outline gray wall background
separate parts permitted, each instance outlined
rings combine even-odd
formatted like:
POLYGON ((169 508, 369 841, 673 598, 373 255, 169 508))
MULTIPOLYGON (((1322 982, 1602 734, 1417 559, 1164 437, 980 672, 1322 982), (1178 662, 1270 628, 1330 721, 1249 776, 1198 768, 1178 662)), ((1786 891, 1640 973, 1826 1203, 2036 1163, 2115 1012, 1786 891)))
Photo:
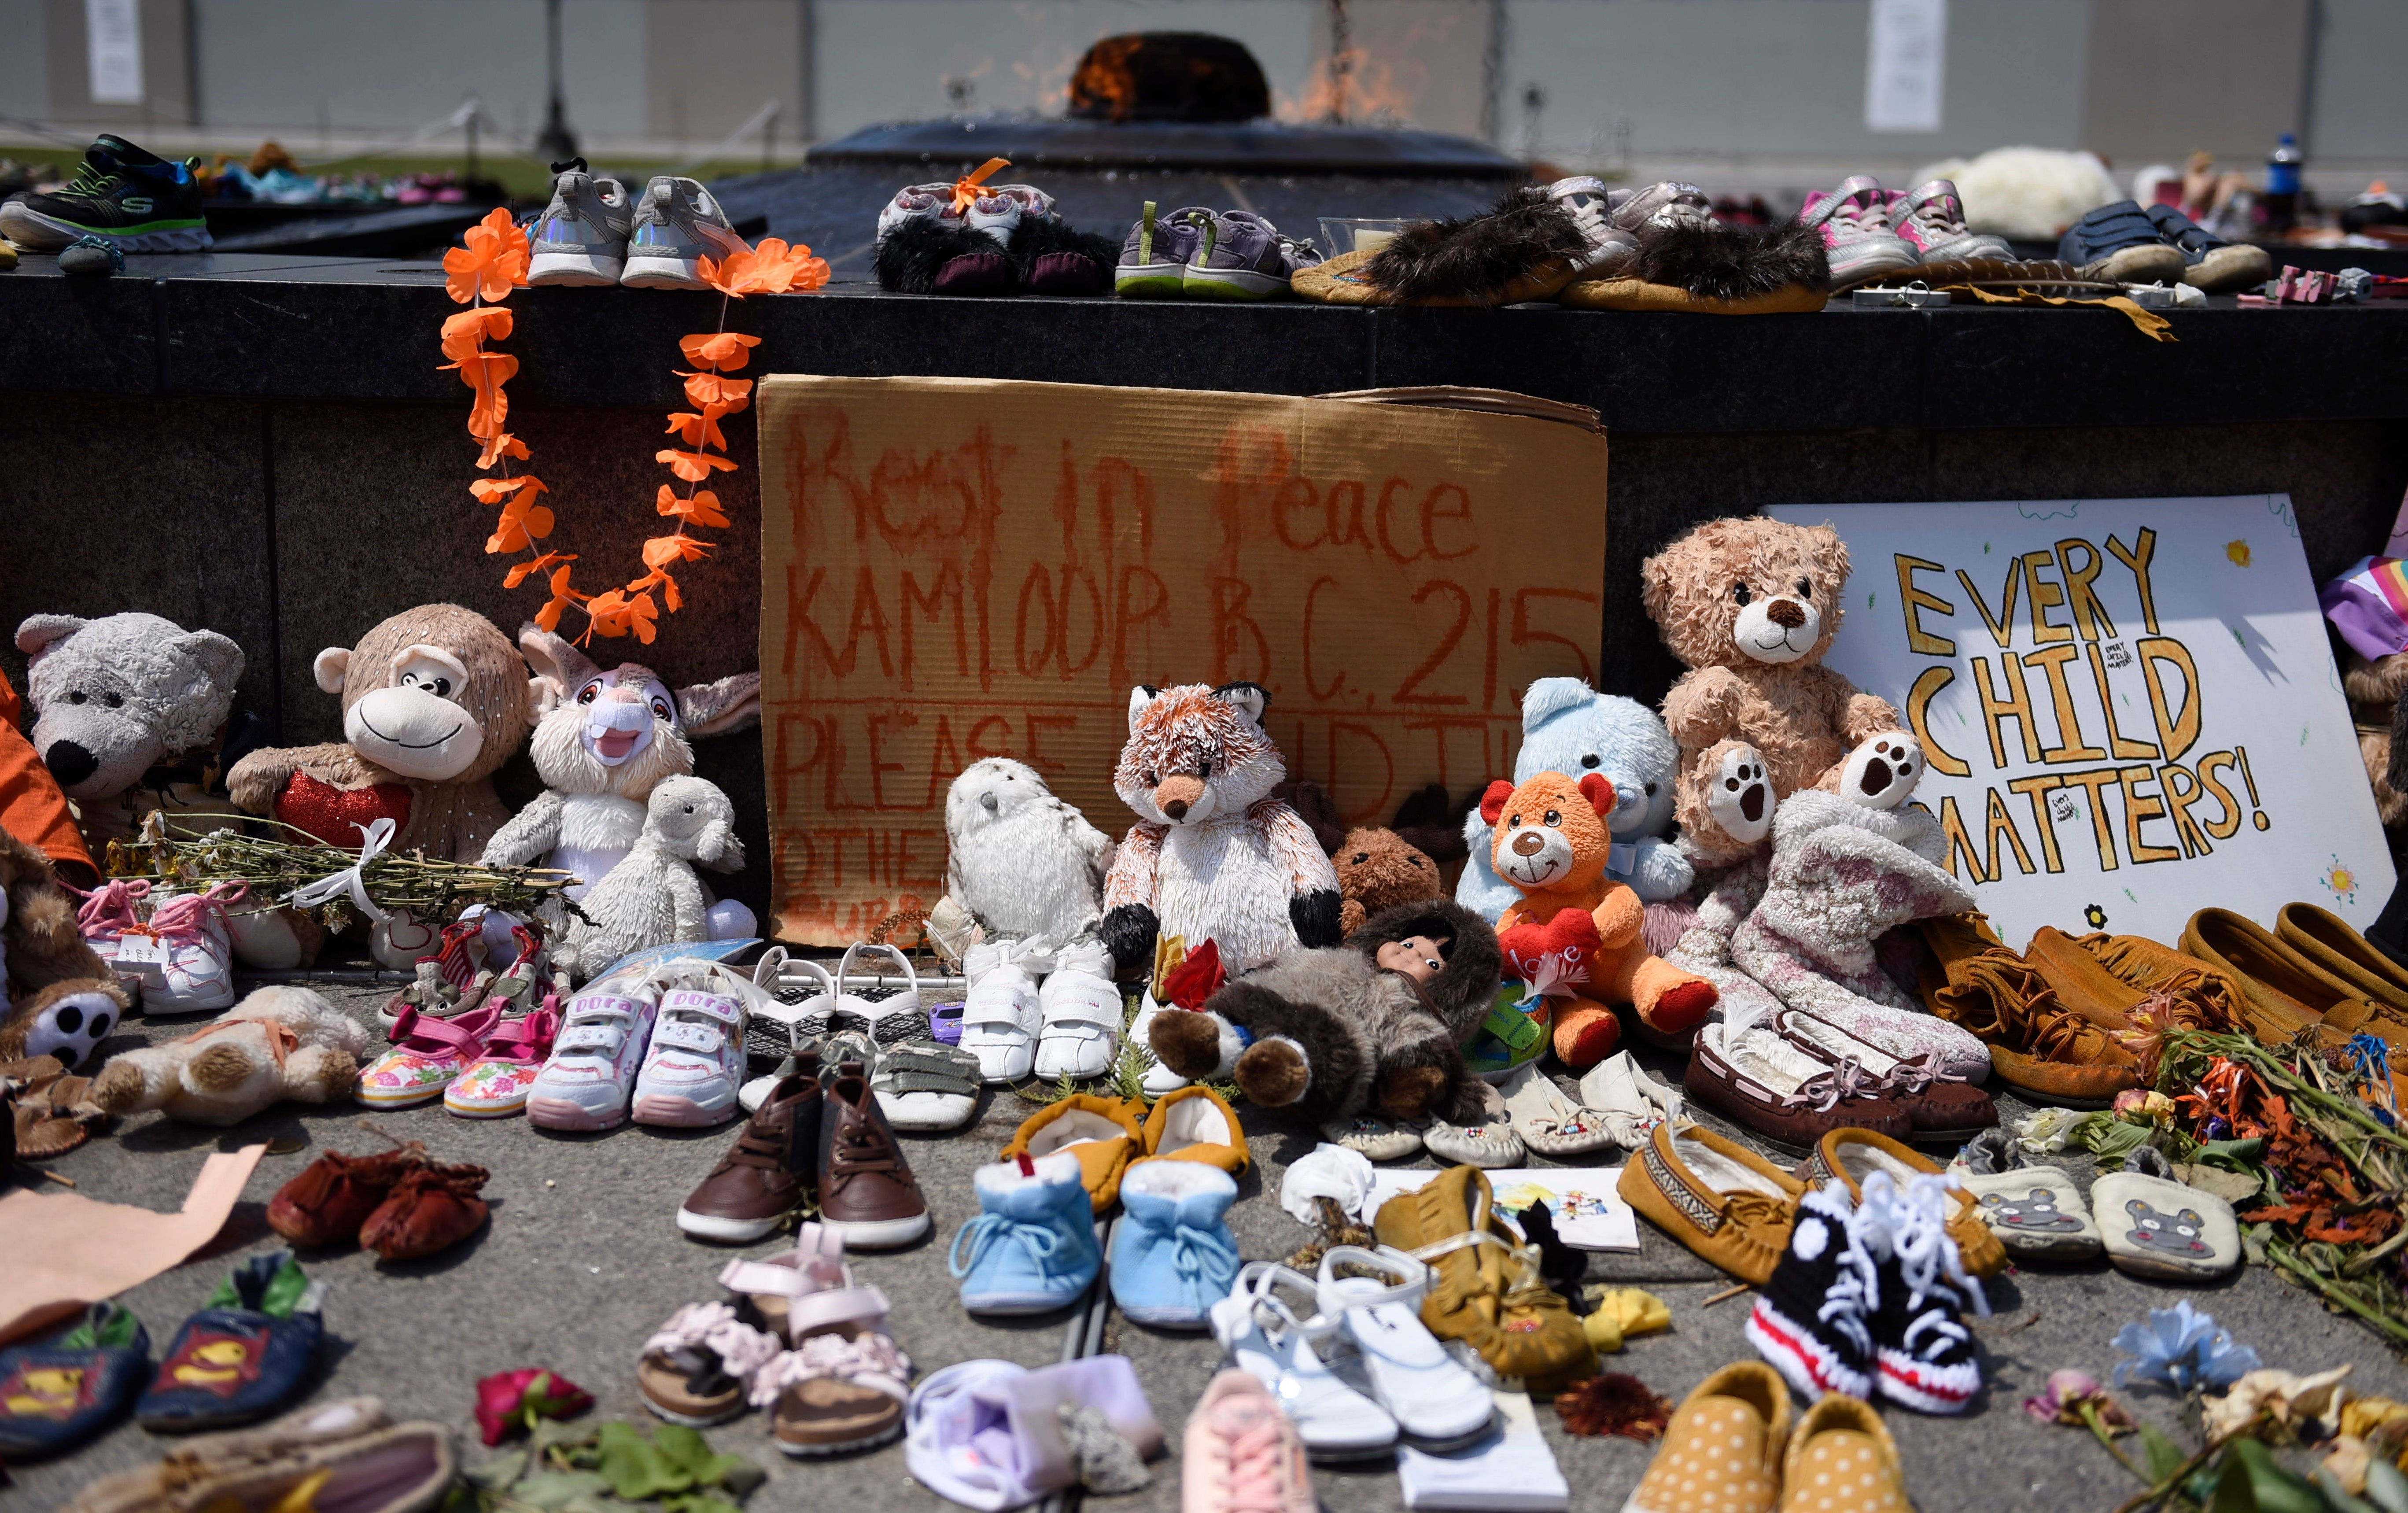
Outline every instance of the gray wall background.
MULTIPOLYGON (((1074 60, 1098 36, 1150 27, 1212 31, 1242 39, 1264 64, 1283 115, 1318 115, 1331 106, 1332 57, 1347 58, 1348 115, 1466 133, 1574 166, 1672 166, 1737 182, 1793 171, 1810 184, 1849 161, 1901 173, 1938 157, 2011 144, 2093 148, 2128 170, 2205 148, 2236 167, 2260 161, 2280 131, 2300 131, 2331 189, 2408 165, 2408 94, 2397 82, 2408 48, 2408 5, 2399 0, 1949 0, 1943 129, 1926 135, 1873 135, 1861 122, 1869 0, 564 0, 566 72, 572 121, 599 149, 681 154, 708 148, 774 100, 787 148, 881 121, 982 111, 1057 111, 1074 60)), ((542 0, 141 0, 150 100, 140 106, 95 106, 87 99, 82 0, 0 0, 0 114, 80 130, 92 124, 140 125, 167 140, 245 149, 273 132, 298 153, 342 151, 442 118, 470 94, 521 148, 543 118, 542 0)))

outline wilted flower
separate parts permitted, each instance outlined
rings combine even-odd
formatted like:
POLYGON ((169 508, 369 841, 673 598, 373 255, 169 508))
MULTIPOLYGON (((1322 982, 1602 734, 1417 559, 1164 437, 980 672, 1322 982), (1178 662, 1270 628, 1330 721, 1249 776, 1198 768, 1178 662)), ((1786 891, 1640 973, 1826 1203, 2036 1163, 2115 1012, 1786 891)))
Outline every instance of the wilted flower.
POLYGON ((2342 1394, 2340 1384, 2352 1368, 2345 1364, 2306 1376, 2273 1369, 2252 1370, 2242 1376, 2223 1396, 2205 1399, 2201 1405, 2202 1423, 2211 1436, 2223 1436, 2243 1428, 2263 1411, 2273 1425, 2309 1443, 2328 1438, 2338 1431, 2342 1394))
POLYGON ((2131 1088, 2118 1093, 2114 1101, 2112 1112, 2118 1117, 2133 1123, 2153 1122, 2162 1124, 2169 1123, 2174 1112, 2174 1102, 2165 1094, 2153 1090, 2131 1088))
POLYGON ((2234 1383, 2260 1364, 2253 1348, 2236 1344, 2210 1315, 2196 1310, 2186 1298, 2168 1309, 2151 1309, 2145 1323, 2128 1323, 2113 1340, 2116 1348, 2136 1359, 2120 1362, 2113 1375, 2116 1385, 2124 1385, 2128 1375, 2143 1380, 2160 1382, 2183 1391, 2234 1383))
POLYGON ((2091 1427, 2110 1435, 2129 1431, 2137 1425, 2130 1414, 2106 1391, 2098 1379, 2079 1370, 2066 1369, 2050 1374, 2042 1392, 2023 1401, 2024 1411, 2042 1422, 2091 1427))
POLYGON ((569 1418, 593 1406, 593 1397, 560 1376, 540 1368, 523 1368, 487 1376, 478 1382, 475 1414, 485 1446, 496 1446, 514 1430, 531 1430, 538 1419, 569 1418))

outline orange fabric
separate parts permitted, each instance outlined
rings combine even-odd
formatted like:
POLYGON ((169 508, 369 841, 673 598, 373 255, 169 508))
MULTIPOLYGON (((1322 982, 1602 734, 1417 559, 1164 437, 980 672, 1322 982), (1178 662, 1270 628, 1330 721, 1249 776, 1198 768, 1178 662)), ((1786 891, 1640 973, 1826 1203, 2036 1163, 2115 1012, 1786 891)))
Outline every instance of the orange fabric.
POLYGON ((70 862, 91 867, 94 865, 70 813, 65 796, 21 728, 22 706, 20 697, 4 673, 0 673, 0 828, 43 852, 55 862, 70 862))

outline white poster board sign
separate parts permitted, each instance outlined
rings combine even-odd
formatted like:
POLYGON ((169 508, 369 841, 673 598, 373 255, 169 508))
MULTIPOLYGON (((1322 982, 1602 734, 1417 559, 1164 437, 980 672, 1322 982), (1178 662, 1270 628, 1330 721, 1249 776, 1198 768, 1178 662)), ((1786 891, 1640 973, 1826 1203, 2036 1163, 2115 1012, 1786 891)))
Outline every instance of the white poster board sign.
POLYGON ((1800 524, 1832 523, 1852 555, 1846 619, 1827 662, 1900 709, 1926 749, 1928 766, 1914 799, 1941 817, 1954 873, 1975 882, 1981 906, 2008 944, 2021 948, 2037 927, 2136 933, 2171 945, 2198 908, 2226 906, 2270 927, 2285 902, 2310 901, 2365 929, 2389 895, 2395 878, 2287 495, 2220 497, 1776 507, 1766 513, 1800 524))
POLYGON ((1947 0, 1873 0, 1869 11, 1865 110, 1866 128, 1874 133, 1933 133, 1942 129, 1944 94, 1947 0))
POLYGON ((90 96, 95 104, 140 104, 145 96, 138 0, 85 0, 90 96))

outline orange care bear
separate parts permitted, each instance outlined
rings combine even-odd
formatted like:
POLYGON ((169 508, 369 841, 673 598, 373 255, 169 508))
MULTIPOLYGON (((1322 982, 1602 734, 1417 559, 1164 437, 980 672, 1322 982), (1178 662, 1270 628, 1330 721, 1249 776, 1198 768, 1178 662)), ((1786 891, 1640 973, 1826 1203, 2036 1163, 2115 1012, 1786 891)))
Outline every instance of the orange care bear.
POLYGON ((1719 997, 1713 984, 1651 955, 1641 937, 1643 903, 1630 887, 1604 876, 1612 840, 1606 818, 1616 807, 1612 782, 1598 772, 1578 779, 1546 771, 1517 786, 1500 780, 1491 785, 1482 800, 1482 816, 1493 827, 1492 857, 1497 873, 1523 895, 1497 922, 1507 971, 1541 993, 1558 999, 1552 1041, 1558 1059, 1578 1072, 1612 1054, 1620 1030, 1609 1003, 1631 1003, 1643 1028, 1669 1041, 1692 1030, 1706 1017, 1719 997))

